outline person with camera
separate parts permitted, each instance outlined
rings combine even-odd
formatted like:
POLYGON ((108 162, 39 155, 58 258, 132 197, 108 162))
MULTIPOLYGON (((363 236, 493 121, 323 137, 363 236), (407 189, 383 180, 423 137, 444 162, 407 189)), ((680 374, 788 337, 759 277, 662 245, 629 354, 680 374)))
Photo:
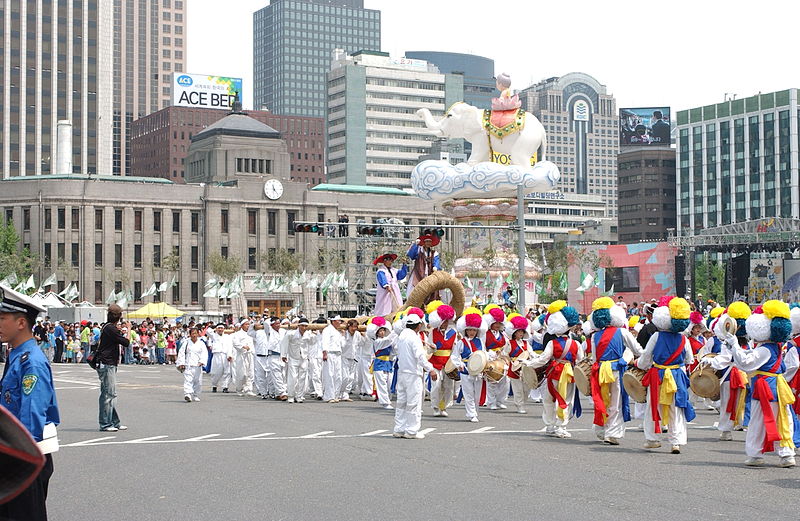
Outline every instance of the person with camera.
POLYGON ((100 431, 114 432, 128 428, 121 424, 116 407, 117 398, 116 385, 116 375, 120 357, 120 346, 128 347, 129 343, 127 332, 130 328, 130 324, 125 323, 121 330, 119 324, 122 317, 122 309, 117 304, 111 304, 107 310, 107 320, 101 330, 98 346, 90 363, 97 372, 100 382, 99 411, 99 423, 100 431))

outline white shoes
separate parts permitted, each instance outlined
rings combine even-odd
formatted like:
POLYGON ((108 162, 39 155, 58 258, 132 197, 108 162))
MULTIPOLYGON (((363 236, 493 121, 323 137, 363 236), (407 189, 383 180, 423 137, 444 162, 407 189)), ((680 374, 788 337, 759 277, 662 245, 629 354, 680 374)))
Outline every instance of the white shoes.
POLYGON ((192 397, 188 394, 184 396, 184 400, 188 403, 192 402, 192 397))
POLYGON ((493 404, 488 408, 491 410, 497 410, 498 408, 498 406, 493 404))
POLYGON ((651 449, 660 448, 661 446, 661 442, 653 440, 647 440, 644 445, 643 447, 646 449, 651 449))
POLYGON ((128 427, 124 425, 120 425, 116 428, 120 431, 123 431, 128 429, 128 427))
POLYGON ((572 434, 568 432, 565 428, 558 428, 555 433, 558 438, 567 439, 572 438, 572 434))
POLYGON ((200 400, 199 396, 195 395, 193 397, 193 401, 195 402, 199 402, 200 400))
POLYGON ((396 438, 400 438, 404 437, 404 433, 400 432, 393 432, 392 437, 396 438))
POLYGON ((671 453, 674 454, 679 454, 681 453, 681 449, 679 445, 672 445, 671 449, 671 453))
POLYGON ((732 441, 732 432, 730 431, 722 431, 719 437, 720 442, 721 441, 732 441))
POLYGON ((468 421, 474 423, 478 423, 479 421, 477 417, 468 417, 468 421))
POLYGON ((392 410, 395 408, 390 404, 387 404, 382 406, 382 408, 386 410, 392 410))
POLYGON ((549 436, 555 436, 557 435, 557 431, 556 427, 552 426, 548 426, 545 431, 545 434, 549 436))
POLYGON ((433 417, 441 417, 443 412, 438 409, 434 409, 433 417))
POLYGON ((524 409, 521 408, 517 410, 517 413, 520 414, 526 414, 527 411, 524 409))
POLYGON ((603 441, 604 441, 605 444, 612 445, 619 445, 619 439, 614 437, 605 437, 603 441))
POLYGON ((796 464, 794 456, 784 456, 786 457, 781 457, 779 465, 779 467, 786 468, 791 468, 796 466, 796 464))
POLYGON ((245 395, 249 397, 253 397, 257 396, 254 392, 250 391, 246 392, 245 395))
POLYGON ((413 434, 407 433, 402 434, 402 437, 406 439, 424 439, 425 435, 422 433, 417 432, 413 434))
POLYGON ((764 460, 763 458, 755 457, 750 457, 745 460, 745 465, 748 466, 755 467, 759 467, 764 465, 764 460))
POLYGON ((448 417, 448 412, 447 414, 446 410, 441 410, 440 412, 440 416, 443 417, 448 417))
POLYGON ((507 406, 506 405, 501 403, 501 404, 498 405, 498 408, 501 409, 507 409, 507 406))

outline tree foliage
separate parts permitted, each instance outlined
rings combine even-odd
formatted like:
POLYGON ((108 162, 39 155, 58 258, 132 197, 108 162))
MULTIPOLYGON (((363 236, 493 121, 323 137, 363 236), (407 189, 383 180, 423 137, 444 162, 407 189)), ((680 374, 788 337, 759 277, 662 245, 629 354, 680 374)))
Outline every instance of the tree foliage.
POLYGON ((285 248, 277 248, 279 249, 270 250, 266 253, 261 255, 261 261, 262 267, 268 271, 283 275, 288 275, 297 272, 300 266, 298 254, 290 252, 285 248))
POLYGON ((717 302, 724 302, 725 296, 725 268, 723 263, 708 259, 704 259, 695 262, 694 273, 695 289, 696 293, 702 293, 705 299, 712 299, 717 302))
POLYGON ((223 257, 221 254, 213 253, 208 258, 208 271, 221 280, 231 280, 242 271, 242 260, 236 256, 223 257))
POLYGON ((14 227, 12 222, 4 222, 0 228, 0 279, 14 273, 21 279, 26 279, 40 266, 40 260, 38 256, 30 252, 28 248, 23 248, 20 252, 19 247, 20 238, 14 227))
POLYGON ((530 257, 534 258, 542 270, 542 278, 540 282, 542 289, 541 297, 543 301, 550 301, 567 298, 570 283, 564 284, 570 267, 576 266, 583 272, 592 274, 597 279, 599 268, 609 268, 614 267, 613 259, 605 253, 601 253, 597 250, 581 246, 572 246, 564 242, 555 242, 544 249, 528 246, 528 253, 530 257), (546 291, 549 285, 551 291, 546 291))

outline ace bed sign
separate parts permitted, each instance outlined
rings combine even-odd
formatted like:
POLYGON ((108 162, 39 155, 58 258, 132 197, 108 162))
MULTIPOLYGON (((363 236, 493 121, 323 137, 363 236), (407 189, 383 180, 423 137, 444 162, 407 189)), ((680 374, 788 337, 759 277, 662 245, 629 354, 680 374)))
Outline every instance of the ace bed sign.
POLYGON ((230 109, 237 98, 241 96, 242 78, 236 78, 195 74, 175 74, 173 82, 173 106, 205 108, 230 109))

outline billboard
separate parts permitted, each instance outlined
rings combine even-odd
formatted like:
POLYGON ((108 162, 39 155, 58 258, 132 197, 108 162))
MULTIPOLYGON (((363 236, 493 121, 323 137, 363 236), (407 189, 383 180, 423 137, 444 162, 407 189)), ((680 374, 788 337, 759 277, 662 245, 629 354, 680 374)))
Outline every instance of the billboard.
POLYGON ((670 107, 650 107, 648 108, 621 108, 619 116, 620 130, 620 146, 671 146, 670 107))
POLYGON ((174 106, 205 108, 230 109, 237 97, 241 100, 242 86, 242 79, 229 77, 194 74, 177 74, 173 74, 172 98, 174 106))

